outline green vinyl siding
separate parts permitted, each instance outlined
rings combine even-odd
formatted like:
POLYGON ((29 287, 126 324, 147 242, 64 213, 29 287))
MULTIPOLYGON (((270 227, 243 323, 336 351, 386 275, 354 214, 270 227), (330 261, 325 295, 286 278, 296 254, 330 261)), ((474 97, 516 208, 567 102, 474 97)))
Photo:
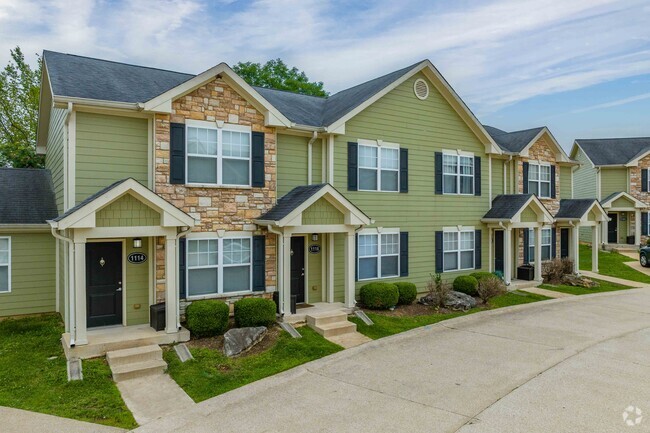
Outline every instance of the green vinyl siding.
POLYGON ((160 214, 156 211, 129 194, 122 197, 98 211, 96 215, 96 227, 117 227, 150 226, 156 226, 160 225, 160 214))
POLYGON ((613 169, 601 169, 600 175, 601 179, 601 195, 603 199, 615 192, 629 192, 628 183, 627 168, 615 168, 613 169))
MULTIPOLYGON (((575 158, 580 164, 579 168, 574 173, 574 179, 573 186, 574 198, 597 198, 597 172, 583 151, 579 147, 578 149, 575 158)), ((605 196, 600 197, 604 198, 605 196)))
POLYGON ((325 199, 321 198, 314 203, 302 213, 302 224, 305 225, 330 224, 344 224, 344 215, 335 207, 325 199))
POLYGON ((323 183, 323 153, 323 143, 321 139, 316 139, 312 145, 312 184, 318 184, 323 183))
POLYGON ((323 275, 323 271, 322 260, 326 253, 324 250, 323 234, 319 235, 318 241, 312 241, 310 233, 306 238, 306 242, 309 250, 309 246, 317 245, 321 247, 321 251, 319 253, 315 254, 308 252, 307 255, 307 295, 308 293, 307 303, 322 302, 323 290, 322 281, 323 275))
POLYGON ((618 199, 614 200, 611 204, 611 208, 634 208, 635 204, 635 203, 630 200, 626 197, 619 197, 618 199))
MULTIPOLYGON (((489 208, 488 161, 484 146, 430 82, 430 96, 425 100, 420 100, 414 95, 413 84, 417 78, 427 79, 421 74, 416 74, 364 110, 346 123, 346 134, 335 138, 334 161, 334 186, 365 213, 376 221, 370 227, 398 228, 404 232, 409 232, 409 276, 400 280, 415 282, 420 292, 424 292, 431 273, 435 272, 435 232, 449 226, 463 225, 482 230, 482 260, 483 270, 488 268, 488 229, 479 221, 489 208), (359 139, 381 140, 398 144, 409 151, 409 193, 400 193, 347 191, 347 143, 359 139), (434 153, 444 149, 471 152, 482 158, 482 196, 436 195, 434 181, 434 153)), ((342 293, 343 265, 343 235, 336 235, 336 246, 335 293, 342 293)), ((450 279, 473 271, 446 272, 443 277, 450 279)))
MULTIPOLYGON (((132 325, 145 324, 149 322, 149 261, 142 263, 134 264, 130 263, 126 259, 126 313, 127 325, 132 325)), ((148 253, 149 238, 142 238, 142 248, 133 248, 133 239, 129 237, 126 241, 126 252, 127 256, 133 252, 141 252, 148 253)))
POLYGON ((76 202, 78 203, 99 190, 119 180, 131 177, 146 186, 148 185, 148 119, 76 112, 76 202))
POLYGON ((571 174, 572 166, 559 166, 560 173, 559 192, 559 199, 571 199, 572 197, 571 174))
POLYGON ((45 160, 45 166, 51 173, 56 202, 59 213, 63 213, 64 209, 64 159, 66 134, 65 133, 65 119, 67 110, 63 109, 53 108, 51 112, 47 146, 47 152, 45 160))
POLYGON ((534 210, 529 207, 526 207, 521 213, 521 221, 524 222, 535 222, 538 220, 537 215, 534 211, 534 210))
POLYGON ((309 138, 305 137, 290 135, 278 135, 277 152, 277 194, 280 198, 295 187, 308 184, 308 171, 307 167, 309 138))
POLYGON ((504 179, 503 172, 504 160, 492 158, 492 193, 493 197, 506 193, 504 190, 504 179))
POLYGON ((55 240, 50 233, 1 235, 11 237, 11 293, 0 293, 0 316, 31 314, 47 312, 52 312, 56 310, 56 271, 55 240))

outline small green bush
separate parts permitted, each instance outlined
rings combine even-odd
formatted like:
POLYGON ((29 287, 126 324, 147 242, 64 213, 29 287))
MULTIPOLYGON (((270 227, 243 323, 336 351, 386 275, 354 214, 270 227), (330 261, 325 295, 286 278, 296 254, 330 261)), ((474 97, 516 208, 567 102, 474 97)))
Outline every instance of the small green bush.
POLYGON ((416 300, 417 296, 417 288, 415 284, 408 282, 397 282, 393 284, 398 288, 399 297, 398 301, 398 305, 410 305, 416 300))
POLYGON ((262 298, 244 298, 234 303, 234 313, 235 323, 237 327, 246 327, 269 326, 276 322, 276 305, 274 301, 262 298))
POLYGON ((388 309, 397 305, 399 300, 399 290, 395 284, 389 283, 376 282, 367 284, 361 287, 360 292, 360 298, 363 305, 370 309, 388 309))
POLYGON ((478 281, 480 282, 481 279, 486 278, 493 277, 494 275, 493 273, 487 272, 475 272, 470 274, 470 276, 474 277, 478 281))
POLYGON ((210 337, 223 334, 227 330, 230 310, 228 305, 222 301, 212 300, 193 301, 185 310, 186 320, 186 327, 190 330, 191 334, 199 338, 206 337, 210 337))
POLYGON ((478 282, 476 278, 470 275, 466 276, 460 276, 455 279, 453 283, 453 287, 455 291, 461 292, 471 296, 478 296, 478 282))

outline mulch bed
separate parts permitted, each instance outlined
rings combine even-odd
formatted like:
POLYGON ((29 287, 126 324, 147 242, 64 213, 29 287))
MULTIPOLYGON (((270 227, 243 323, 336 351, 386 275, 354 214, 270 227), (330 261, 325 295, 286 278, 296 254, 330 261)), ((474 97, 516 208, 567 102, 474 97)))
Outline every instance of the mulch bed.
MULTIPOLYGON (((431 306, 426 306, 415 302, 414 304, 397 306, 393 311, 389 310, 378 310, 368 309, 362 306, 360 306, 365 312, 392 317, 405 317, 420 316, 436 314, 447 314, 457 312, 459 311, 446 308, 439 308, 437 309, 431 306)), ((477 308, 486 307, 481 300, 476 297, 477 303, 477 308)))
MULTIPOLYGON (((263 339, 249 350, 237 357, 245 357, 261 353, 269 349, 274 346, 281 332, 281 327, 274 325, 268 328, 268 330, 263 339)), ((224 335, 220 335, 215 337, 201 338, 193 338, 185 344, 190 348, 198 348, 216 350, 223 352, 224 342, 224 335)))

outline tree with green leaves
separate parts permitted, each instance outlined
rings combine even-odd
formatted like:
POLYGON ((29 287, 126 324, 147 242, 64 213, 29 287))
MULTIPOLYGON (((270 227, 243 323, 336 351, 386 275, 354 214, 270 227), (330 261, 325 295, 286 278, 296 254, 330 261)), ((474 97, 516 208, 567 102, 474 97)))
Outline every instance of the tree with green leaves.
POLYGON ((328 96, 328 92, 325 91, 323 82, 311 82, 305 73, 299 70, 295 67, 289 68, 280 58, 268 61, 264 64, 248 62, 239 62, 232 69, 250 85, 267 88, 290 91, 302 94, 323 97, 328 96))
POLYGON ((45 164, 43 156, 36 154, 36 141, 42 60, 38 58, 37 67, 33 69, 26 61, 19 46, 10 51, 11 60, 0 73, 0 166, 6 166, 18 168, 29 167, 41 167, 45 164))

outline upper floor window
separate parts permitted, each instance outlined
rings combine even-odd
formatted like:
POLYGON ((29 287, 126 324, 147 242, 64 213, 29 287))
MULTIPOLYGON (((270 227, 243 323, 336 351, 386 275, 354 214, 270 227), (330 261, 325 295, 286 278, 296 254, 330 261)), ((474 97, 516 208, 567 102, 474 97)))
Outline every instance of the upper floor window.
POLYGON ((455 194, 474 195, 474 157, 470 156, 444 153, 442 166, 443 170, 443 194, 455 194))
POLYGON ((529 163, 528 167, 528 192, 533 193, 543 198, 551 198, 551 166, 539 164, 529 163))
POLYGON ((399 230, 395 229, 389 230, 385 229, 380 233, 362 233, 358 235, 358 279, 361 280, 394 277, 399 276, 400 242, 400 235, 399 230))
POLYGON ((358 151, 358 189, 366 191, 386 191, 397 192, 399 188, 400 153, 398 147, 382 145, 359 144, 358 151))
POLYGON ((251 133, 250 128, 237 125, 227 125, 223 128, 218 128, 211 122, 188 122, 186 128, 187 170, 187 182, 197 184, 232 185, 240 185, 247 186, 251 184, 250 174, 251 170, 251 133))
POLYGON ((11 291, 11 283, 10 285, 11 277, 11 264, 10 241, 10 237, 4 237, 0 239, 0 293, 5 293, 11 291))
MULTIPOLYGON (((541 230, 541 259, 544 261, 551 259, 552 245, 552 232, 551 228, 545 228, 541 230)), ((529 250, 528 252, 529 262, 533 263, 535 259, 535 234, 534 229, 529 229, 529 241, 528 246, 529 250)))
POLYGON ((474 269, 475 249, 475 232, 472 228, 471 230, 465 230, 443 231, 443 271, 449 271, 474 269))

